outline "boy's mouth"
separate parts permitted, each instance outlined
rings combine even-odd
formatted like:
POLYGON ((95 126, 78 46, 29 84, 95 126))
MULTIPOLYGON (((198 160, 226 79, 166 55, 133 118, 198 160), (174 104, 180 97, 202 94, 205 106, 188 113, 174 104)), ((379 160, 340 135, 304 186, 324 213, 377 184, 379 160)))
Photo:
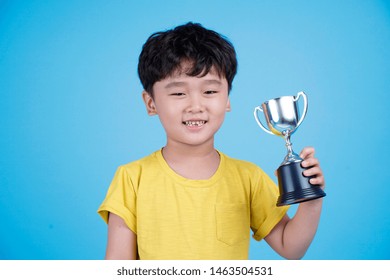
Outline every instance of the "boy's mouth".
POLYGON ((203 120, 198 120, 196 121, 184 121, 183 124, 187 126, 192 127, 196 126, 198 127, 203 125, 207 122, 203 120))

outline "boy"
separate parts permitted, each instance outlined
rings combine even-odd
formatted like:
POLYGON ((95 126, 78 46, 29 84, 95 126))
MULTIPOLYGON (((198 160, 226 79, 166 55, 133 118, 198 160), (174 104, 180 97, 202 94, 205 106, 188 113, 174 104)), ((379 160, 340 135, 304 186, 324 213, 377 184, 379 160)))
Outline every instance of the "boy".
MULTIPOLYGON (((285 258, 298 259, 304 255, 316 232, 322 206, 322 199, 302 203, 291 220, 287 215, 288 207, 276 207, 278 189, 271 179, 257 166, 251 163, 230 158, 214 148, 214 136, 222 124, 226 112, 230 111, 229 93, 237 67, 235 50, 229 41, 214 31, 208 30, 197 24, 189 23, 170 30, 153 34, 144 45, 139 60, 138 72, 144 88, 143 97, 148 115, 158 115, 166 133, 167 143, 162 149, 144 158, 118 168, 104 201, 98 211, 108 225, 108 239, 106 259, 248 259, 250 228, 256 240, 264 239, 278 253, 285 258)), ((305 171, 305 176, 315 176, 310 182, 324 186, 324 178, 313 148, 305 148, 301 153, 303 167, 311 167, 305 171)))

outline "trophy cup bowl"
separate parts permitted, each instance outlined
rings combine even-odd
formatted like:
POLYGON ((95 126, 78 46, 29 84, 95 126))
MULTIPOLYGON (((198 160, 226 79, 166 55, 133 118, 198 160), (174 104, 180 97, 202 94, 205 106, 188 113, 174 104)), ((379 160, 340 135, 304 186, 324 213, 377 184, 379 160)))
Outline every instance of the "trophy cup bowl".
POLYGON ((307 97, 304 92, 300 92, 295 96, 285 96, 269 100, 265 102, 260 106, 256 107, 254 111, 254 117, 259 126, 267 133, 284 137, 287 149, 287 154, 282 163, 277 170, 277 173, 280 195, 277 202, 277 206, 289 205, 323 197, 326 195, 319 185, 313 185, 308 181, 313 177, 307 177, 302 174, 305 169, 301 165, 302 160, 292 149, 292 145, 290 141, 291 136, 301 124, 306 115, 308 106, 307 97), (259 119, 258 115, 258 111, 263 112, 265 117, 268 128, 263 125, 259 119), (304 105, 302 115, 299 114, 298 103, 301 96, 303 99, 304 105))

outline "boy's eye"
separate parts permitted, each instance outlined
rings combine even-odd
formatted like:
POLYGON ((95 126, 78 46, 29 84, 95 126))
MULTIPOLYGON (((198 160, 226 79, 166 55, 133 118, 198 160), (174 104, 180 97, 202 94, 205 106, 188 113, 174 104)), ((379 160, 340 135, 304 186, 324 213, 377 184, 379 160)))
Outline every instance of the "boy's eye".
POLYGON ((213 94, 218 92, 213 90, 209 90, 204 92, 206 93, 204 94, 213 94))
POLYGON ((175 96, 183 96, 186 94, 179 92, 175 93, 171 93, 170 95, 175 96))

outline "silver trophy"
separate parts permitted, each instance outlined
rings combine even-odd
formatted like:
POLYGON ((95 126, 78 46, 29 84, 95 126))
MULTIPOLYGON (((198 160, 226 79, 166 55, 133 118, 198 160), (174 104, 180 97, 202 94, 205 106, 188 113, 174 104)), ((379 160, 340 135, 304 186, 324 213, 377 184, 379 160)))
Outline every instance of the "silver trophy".
POLYGON ((295 132, 302 122, 306 115, 308 106, 307 97, 304 92, 300 92, 295 96, 285 96, 269 100, 265 102, 260 106, 256 107, 254 111, 254 116, 259 126, 267 133, 284 137, 287 149, 287 154, 282 163, 277 170, 280 195, 277 202, 277 206, 280 206, 298 203, 323 197, 326 195, 320 186, 311 184, 309 181, 311 177, 305 177, 302 172, 306 169, 301 166, 302 159, 292 150, 292 144, 290 140, 291 135, 295 132), (258 111, 263 112, 269 129, 266 128, 259 119, 258 115, 258 111), (301 116, 298 109, 298 102, 301 96, 303 99, 304 107, 301 116))

